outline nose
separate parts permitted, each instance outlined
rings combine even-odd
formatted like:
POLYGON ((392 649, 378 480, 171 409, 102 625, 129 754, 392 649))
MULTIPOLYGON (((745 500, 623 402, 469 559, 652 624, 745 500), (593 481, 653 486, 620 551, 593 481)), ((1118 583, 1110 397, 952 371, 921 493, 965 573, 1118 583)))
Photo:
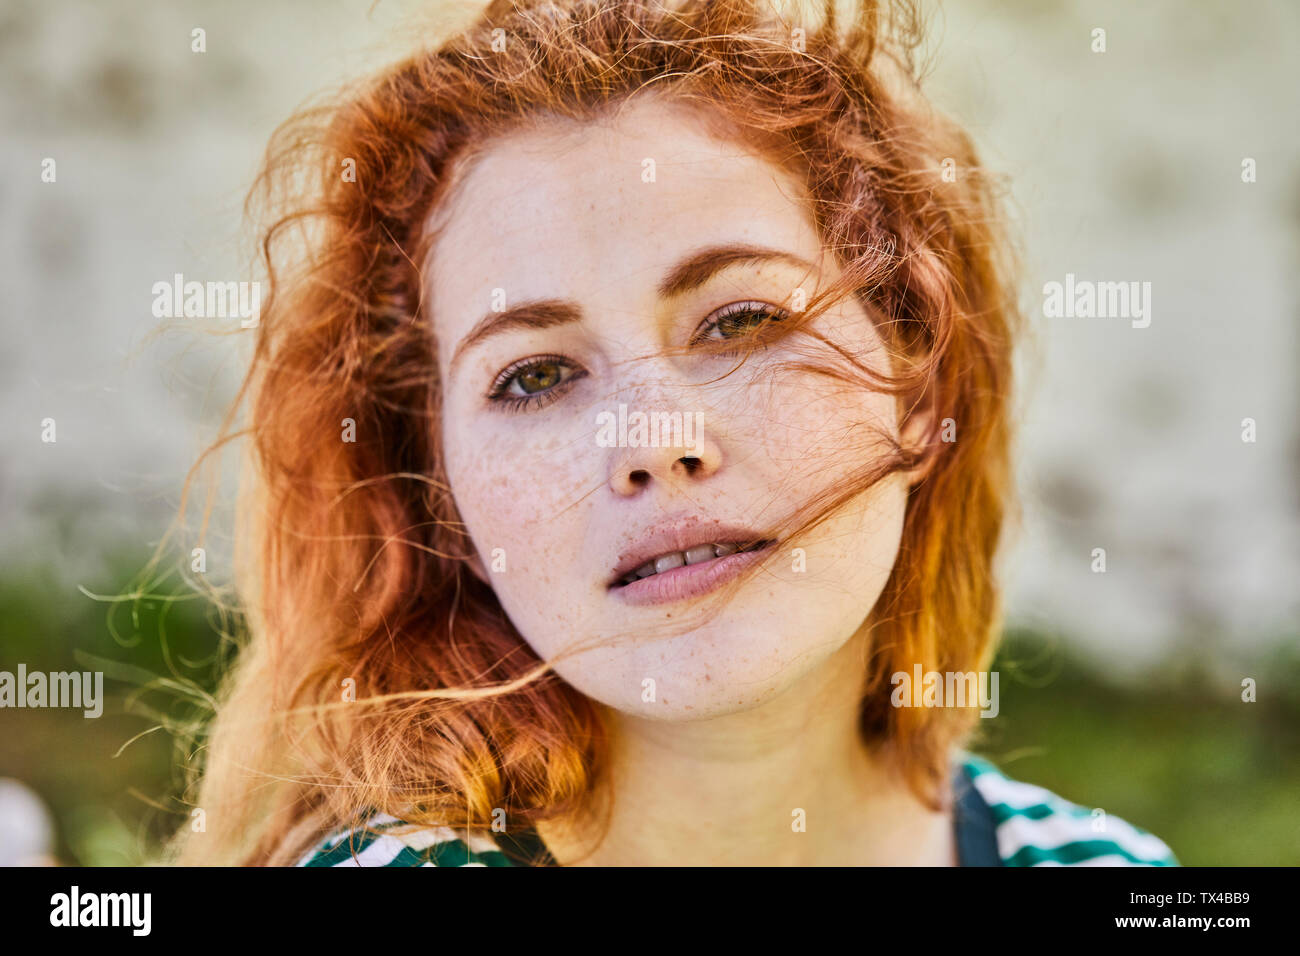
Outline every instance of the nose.
POLYGON ((672 487, 683 487, 708 478, 719 470, 722 460, 720 447, 709 437, 698 430, 690 447, 646 444, 636 447, 617 447, 612 449, 609 482, 614 493, 623 497, 632 497, 656 482, 672 487))

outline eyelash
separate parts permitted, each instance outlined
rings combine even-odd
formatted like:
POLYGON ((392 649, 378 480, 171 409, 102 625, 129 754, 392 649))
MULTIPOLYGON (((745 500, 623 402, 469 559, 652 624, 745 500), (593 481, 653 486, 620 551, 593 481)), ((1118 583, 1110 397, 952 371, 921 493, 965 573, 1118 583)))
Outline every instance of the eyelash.
MULTIPOLYGON (((708 333, 717 328, 722 321, 734 315, 748 313, 762 313, 768 317, 767 321, 782 321, 790 316, 786 310, 765 303, 750 301, 736 303, 723 307, 692 336, 689 344, 695 344, 703 340, 708 333)), ((728 351, 714 350, 712 354, 723 355, 739 354, 740 348, 728 351)), ((734 338, 742 338, 745 336, 737 336, 734 338)))
POLYGON ((586 376, 587 372, 579 370, 564 356, 550 354, 527 357, 514 362, 498 374, 486 397, 507 412, 521 411, 527 408, 542 408, 559 398, 572 382, 586 376), (550 363, 574 371, 549 389, 529 395, 510 396, 505 394, 512 381, 522 372, 532 367, 550 363))
MULTIPOLYGON (((586 376, 586 372, 579 369, 563 356, 551 354, 526 357, 514 362, 498 374, 486 397, 491 402, 509 413, 543 408, 562 397, 572 383, 586 376), (574 372, 549 389, 528 395, 510 396, 505 394, 511 383, 520 373, 531 367, 548 363, 569 368, 574 372)), ((790 315, 786 310, 760 302, 739 302, 724 307, 702 325, 690 339, 692 346, 701 341, 723 321, 733 315, 753 312, 766 314, 768 321, 782 321, 790 315)), ((724 356, 739 355, 740 349, 727 350, 713 349, 710 354, 724 356)))

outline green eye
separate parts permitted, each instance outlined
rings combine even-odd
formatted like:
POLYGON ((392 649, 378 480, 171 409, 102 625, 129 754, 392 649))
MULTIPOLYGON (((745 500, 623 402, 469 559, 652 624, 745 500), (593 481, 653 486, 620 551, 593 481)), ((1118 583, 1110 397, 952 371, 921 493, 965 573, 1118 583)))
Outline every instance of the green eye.
POLYGON ((559 397, 569 383, 587 374, 562 356, 534 356, 515 362, 498 375, 486 397, 492 402, 505 406, 510 410, 520 410, 529 406, 539 406, 559 397))
POLYGON ((558 363, 548 361, 534 364, 516 373, 514 380, 524 394, 534 394, 553 387, 562 381, 562 369, 558 363))
POLYGON ((709 320, 695 336, 696 341, 714 337, 710 334, 715 331, 719 333, 719 338, 728 339, 753 334, 769 324, 782 321, 788 317, 788 313, 782 309, 762 303, 752 302, 742 302, 726 307, 709 320))

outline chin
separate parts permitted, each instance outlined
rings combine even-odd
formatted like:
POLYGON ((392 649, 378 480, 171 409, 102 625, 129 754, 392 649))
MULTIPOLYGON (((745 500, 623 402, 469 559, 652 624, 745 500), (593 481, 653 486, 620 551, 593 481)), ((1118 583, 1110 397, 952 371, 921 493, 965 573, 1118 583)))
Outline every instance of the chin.
POLYGON ((724 608, 715 620, 687 633, 629 640, 619 646, 600 649, 556 665, 556 672, 583 694, 630 717, 667 721, 692 721, 724 716, 756 708, 782 694, 827 661, 854 633, 863 616, 835 622, 818 622, 815 614, 803 615, 804 620, 795 624, 788 612, 735 614, 724 608), (834 638, 818 640, 818 636, 829 634, 834 638))

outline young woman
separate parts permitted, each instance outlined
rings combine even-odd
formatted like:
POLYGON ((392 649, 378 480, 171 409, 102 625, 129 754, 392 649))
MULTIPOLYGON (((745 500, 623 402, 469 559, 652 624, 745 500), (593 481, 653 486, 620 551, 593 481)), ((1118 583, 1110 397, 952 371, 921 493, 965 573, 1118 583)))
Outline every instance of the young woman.
POLYGON ((335 106, 296 117, 274 141, 263 182, 285 198, 264 245, 272 283, 245 392, 255 482, 245 496, 238 570, 250 637, 221 698, 194 804, 205 824, 181 828, 171 858, 183 863, 350 865, 902 864, 907 865, 1172 864, 1170 849, 1148 833, 1009 778, 963 749, 980 719, 977 703, 946 698, 943 677, 987 678, 1001 612, 992 568, 1002 523, 1013 502, 1009 464, 1012 345, 1020 330, 1011 264, 991 181, 965 136, 918 97, 911 57, 918 20, 908 9, 723 0, 495 0, 470 27, 391 69, 335 106), (913 675, 935 673, 938 693, 899 693, 913 675))

